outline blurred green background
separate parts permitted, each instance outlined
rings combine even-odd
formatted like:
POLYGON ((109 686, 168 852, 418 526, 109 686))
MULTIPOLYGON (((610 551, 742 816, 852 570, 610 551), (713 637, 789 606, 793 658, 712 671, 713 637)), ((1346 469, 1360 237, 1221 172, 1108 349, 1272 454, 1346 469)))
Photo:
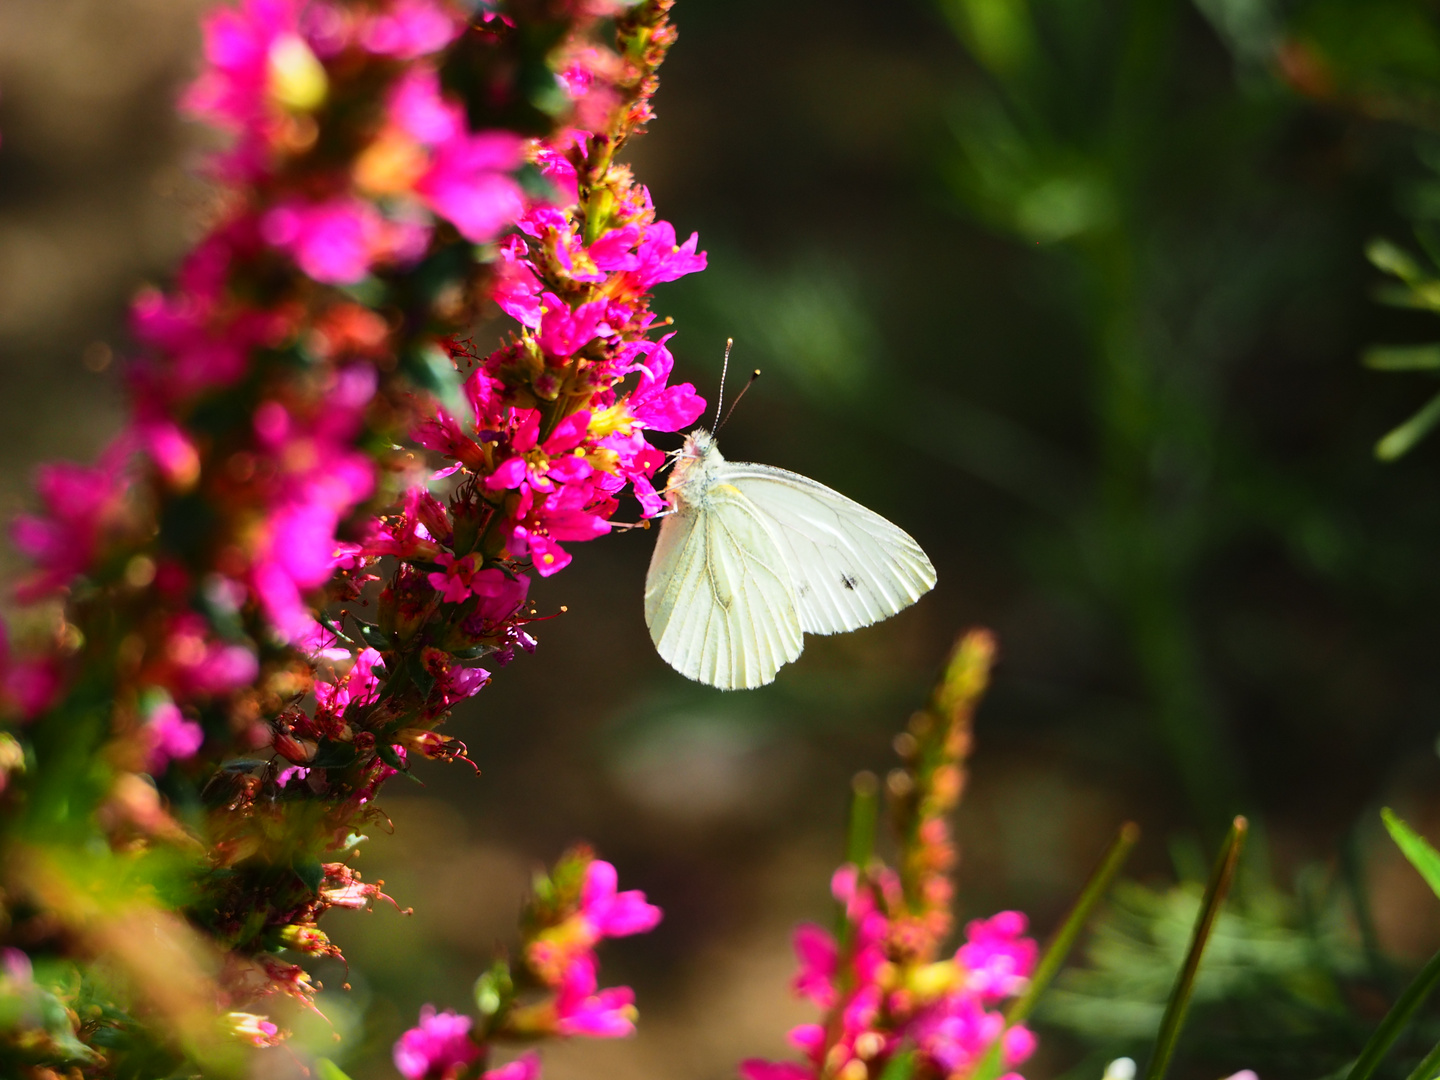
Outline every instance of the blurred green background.
MULTIPOLYGON (((1352 1054, 1402 971, 1440 944, 1440 907, 1378 829, 1377 807, 1392 804, 1424 833, 1440 834, 1440 558, 1439 444, 1382 466, 1372 445, 1435 393, 1433 373, 1377 374, 1358 362, 1368 345, 1440 339, 1432 313, 1377 306, 1365 242, 1384 235, 1417 252, 1440 212, 1440 7, 1428 0, 679 0, 680 40, 664 70, 657 125, 630 155, 664 218, 700 235, 711 269, 660 290, 656 310, 676 315, 680 372, 712 397, 727 335, 738 367, 766 370, 724 434, 726 456, 790 467, 833 485, 912 531, 939 568, 936 592, 882 627, 809 643, 803 658, 766 691, 725 695, 684 682, 653 654, 639 603, 652 538, 632 531, 589 544, 538 599, 569 609, 451 725, 484 771, 423 767, 424 789, 392 785, 384 801, 396 834, 376 836, 358 865, 415 914, 338 912, 327 927, 351 956, 352 993, 325 995, 355 1077, 385 1076, 389 1042, 426 999, 462 1008, 492 946, 508 938, 531 868, 585 837, 668 912, 657 933, 611 947, 604 977, 637 985, 643 1018, 637 1039, 548 1050, 547 1077, 722 1078, 741 1056, 784 1054, 783 1031, 810 1015, 788 996, 790 925, 824 916, 851 772, 890 767, 889 740, 919 701, 955 633, 977 623, 997 631, 1004 660, 978 722, 972 781, 960 814, 962 917, 1020 906, 1042 934, 1052 928, 1115 827, 1128 816, 1146 829, 1133 874, 1157 887, 1199 874, 1227 816, 1243 810, 1258 824, 1233 933, 1240 975, 1214 990, 1266 1002, 1244 1015, 1203 1000, 1181 1054, 1196 1077, 1256 1066, 1264 1077, 1322 1074, 1352 1054), (1277 1056, 1264 1034, 1311 1038, 1313 1055, 1277 1056)), ((37 460, 90 455, 117 426, 124 303, 141 280, 160 280, 200 228, 206 192, 192 171, 206 136, 176 120, 170 103, 197 61, 199 0, 2 0, 0 36, 0 502, 18 509, 37 460)), ((1028 1076, 1099 1076, 1099 1061, 1139 1046, 1149 1007, 1085 1009, 1104 972, 1066 986, 1028 1076)), ((1184 896, 1133 893, 1114 924, 1144 939, 1184 896)), ((1169 966, 1147 984, 1131 952, 1135 1001, 1164 996, 1169 966)))

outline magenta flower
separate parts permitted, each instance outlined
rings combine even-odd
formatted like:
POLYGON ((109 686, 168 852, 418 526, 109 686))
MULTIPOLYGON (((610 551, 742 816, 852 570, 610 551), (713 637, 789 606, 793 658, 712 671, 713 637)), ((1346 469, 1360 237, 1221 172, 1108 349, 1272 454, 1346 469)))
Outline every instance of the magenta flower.
POLYGON ((1009 911, 999 913, 988 920, 974 920, 966 926, 967 942, 957 950, 955 960, 967 971, 967 986, 990 1002, 1015 995, 1023 991, 1036 961, 1037 947, 1033 940, 1023 937, 1027 924, 1025 916, 1020 912, 1009 911))
POLYGON ((633 1033, 636 1016, 633 991, 628 987, 615 987, 597 991, 596 963, 591 953, 574 958, 564 973, 555 1000, 556 1030, 561 1034, 605 1038, 625 1037, 633 1033))
POLYGON ((203 728, 194 721, 186 719, 172 700, 163 700, 150 711, 145 730, 149 741, 147 768, 152 774, 161 774, 172 760, 184 760, 193 756, 200 748, 204 740, 203 728))
POLYGON ((394 1045, 393 1058, 397 1070, 408 1080, 444 1080, 475 1061, 481 1054, 480 1048, 468 1037, 473 1021, 448 1010, 438 1014, 430 1004, 421 1008, 418 1026, 406 1031, 394 1045))
POLYGON ((261 236, 273 247, 290 255, 306 275, 326 284, 343 285, 357 283, 368 274, 374 253, 380 246, 380 236, 383 226, 378 212, 372 204, 353 197, 341 197, 318 203, 290 200, 276 205, 265 214, 260 223, 261 236))
POLYGON ((368 52, 404 60, 411 60, 441 50, 458 35, 463 23, 452 8, 441 0, 396 0, 388 11, 372 17, 360 36, 363 45, 368 52))
POLYGON ((273 107, 269 98, 272 56, 282 43, 297 36, 300 0, 244 0, 235 7, 218 7, 203 20, 204 48, 207 67, 185 93, 182 104, 193 116, 237 134, 236 144, 218 163, 223 175, 233 179, 255 176, 263 169, 267 155, 268 125, 273 107))
POLYGON ((538 1080, 541 1071, 539 1056, 533 1051, 528 1051, 518 1059, 503 1066, 486 1071, 481 1080, 538 1080))
POLYGON ((114 454, 111 461, 92 467, 61 463, 41 466, 37 471, 36 489, 45 507, 44 516, 27 514, 16 516, 10 533, 15 546, 33 561, 37 570, 15 591, 23 602, 29 602, 66 586, 89 566, 108 518, 113 514, 124 492, 124 477, 114 454))
POLYGON ((793 946, 801 968, 792 982, 792 988, 799 995, 808 998, 823 1009, 828 1009, 834 1004, 836 997, 833 981, 838 969, 839 949, 830 933, 813 924, 803 924, 796 929, 793 938, 793 946))
POLYGON ((629 400, 629 412, 648 429, 660 431, 680 431, 695 422, 704 411, 705 401, 696 394, 692 384, 684 383, 673 386, 666 385, 674 365, 674 359, 666 345, 674 334, 668 334, 642 351, 643 361, 636 359, 635 367, 640 373, 640 379, 629 400))
POLYGON ((453 136, 436 148, 430 168, 414 188, 436 213, 450 220, 464 237, 474 243, 488 243, 524 212, 523 192, 511 174, 523 161, 523 141, 513 133, 494 131, 453 136))
POLYGON ((661 920, 663 913, 657 906, 648 903, 643 892, 639 890, 617 892, 618 876, 615 866, 602 860, 594 860, 588 866, 582 891, 580 915, 596 938, 627 936, 652 930, 661 920))
POLYGON ((22 658, 12 654, 4 622, 0 622, 0 713, 16 712, 26 720, 49 706, 59 688, 60 674, 54 661, 48 657, 22 658))
POLYGON ((657 283, 673 281, 683 276, 705 269, 707 262, 706 253, 697 253, 698 234, 693 233, 683 245, 677 245, 675 230, 669 222, 657 221, 650 226, 636 252, 636 267, 628 273, 639 289, 648 289, 657 283))
POLYGON ((598 336, 607 336, 614 331, 604 324, 609 304, 603 300, 589 302, 572 309, 552 293, 544 293, 541 306, 541 321, 537 340, 546 353, 557 358, 567 358, 598 336))

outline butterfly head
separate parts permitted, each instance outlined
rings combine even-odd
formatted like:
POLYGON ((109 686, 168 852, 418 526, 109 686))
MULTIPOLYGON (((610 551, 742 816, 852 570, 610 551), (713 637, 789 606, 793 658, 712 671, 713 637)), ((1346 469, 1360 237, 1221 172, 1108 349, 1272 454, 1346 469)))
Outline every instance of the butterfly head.
POLYGON ((714 435, 705 428, 697 427, 687 435, 681 453, 682 458, 702 458, 708 455, 714 449, 716 442, 714 435))

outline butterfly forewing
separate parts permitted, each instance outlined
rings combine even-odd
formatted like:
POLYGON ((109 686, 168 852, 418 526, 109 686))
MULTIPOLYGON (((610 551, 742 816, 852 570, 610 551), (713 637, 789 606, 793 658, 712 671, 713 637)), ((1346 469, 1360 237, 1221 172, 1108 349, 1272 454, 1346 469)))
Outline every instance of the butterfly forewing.
POLYGON ((768 520, 793 583, 802 629, 808 633, 831 634, 853 630, 883 620, 909 606, 936 584, 936 572, 920 546, 906 532, 864 506, 809 478, 782 469, 750 463, 725 462, 721 479, 734 487, 768 520))
POLYGON ((683 675, 722 689, 752 688, 771 682, 781 666, 796 659, 802 650, 801 624, 789 561, 779 548, 777 536, 747 497, 726 483, 708 489, 697 504, 683 506, 664 519, 646 580, 645 611, 652 638, 661 657, 683 675))

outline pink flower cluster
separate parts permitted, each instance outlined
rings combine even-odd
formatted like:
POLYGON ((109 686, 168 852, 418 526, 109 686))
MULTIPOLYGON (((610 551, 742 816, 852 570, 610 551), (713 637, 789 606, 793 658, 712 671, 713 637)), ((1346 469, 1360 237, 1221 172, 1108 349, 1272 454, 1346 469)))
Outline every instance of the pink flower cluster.
POLYGON ((598 961, 594 949, 602 939, 648 932, 661 921, 662 911, 648 902, 639 890, 617 892, 617 872, 611 863, 595 859, 586 866, 578 907, 568 917, 540 932, 526 947, 526 961, 542 983, 554 992, 554 1023, 557 1034, 609 1038, 626 1036, 634 1031, 634 993, 628 986, 597 990, 598 961))
POLYGON ((515 221, 524 208, 523 194, 513 174, 524 158, 524 140, 509 131, 471 131, 462 104, 441 93, 437 59, 466 28, 466 15, 449 0, 398 0, 373 7, 320 0, 245 0, 236 8, 219 9, 205 22, 207 69, 185 98, 189 112, 233 134, 234 144, 216 163, 219 174, 231 182, 266 183, 265 203, 255 211, 258 236, 269 248, 290 258, 309 278, 329 284, 353 284, 378 267, 410 267, 424 255, 437 224, 447 222, 471 243, 487 243, 515 221), (388 88, 362 150, 340 168, 305 172, 304 183, 285 186, 276 159, 308 155, 318 139, 317 113, 356 104, 360 82, 353 75, 403 61, 402 73, 388 88))
MULTIPOLYGON (((512 997, 498 1002, 487 1018, 486 1039, 551 1035, 611 1038, 632 1034, 636 1015, 633 992, 629 987, 597 988, 598 963, 594 950, 601 940, 650 931, 663 915, 639 890, 618 891, 616 868, 583 850, 562 859, 551 882, 545 882, 550 902, 536 900, 530 917, 534 924, 525 949, 525 975, 544 998, 536 1003, 518 1005, 512 997)), ((472 1019, 447 1011, 439 1014, 429 1005, 423 1007, 418 1025, 404 1033, 394 1046, 394 1062, 406 1080, 449 1080, 488 1054, 486 1044, 477 1041, 472 1019)), ((533 1053, 483 1074, 485 1080, 537 1080, 539 1062, 533 1053)))
MULTIPOLYGON (((664 459, 646 434, 689 426, 705 407, 689 384, 672 385, 669 324, 650 311, 651 289, 706 266, 694 234, 682 242, 614 153, 649 118, 655 71, 674 37, 665 1, 641 5, 582 0, 496 14, 475 0, 234 0, 205 19, 205 69, 184 99, 187 110, 230 134, 213 170, 225 184, 213 228, 184 261, 171 288, 141 293, 130 314, 140 353, 125 365, 131 421, 94 466, 51 465, 39 474, 39 510, 16 521, 13 538, 32 563, 22 599, 76 598, 39 656, 21 655, 0 628, 0 716, 64 725, 67 689, 102 671, 118 767, 153 773, 161 800, 203 793, 211 867, 228 871, 304 821, 296 851, 346 852, 380 785, 419 756, 463 759, 465 746, 433 729, 519 650, 533 650, 529 583, 566 567, 575 544, 607 533, 627 494, 651 517, 664 505, 651 480, 664 459), (513 121, 487 108, 531 94, 508 84, 520 58, 557 78, 554 111, 513 121), (491 297, 516 323, 502 347, 482 359, 461 338, 491 297), (463 87, 466 64, 487 73, 483 85, 463 87), (287 814, 297 800, 312 800, 314 813, 287 814)), ((382 895, 337 861, 272 891, 243 873, 209 874, 190 914, 225 940, 227 1009, 279 992, 304 999, 313 991, 301 968, 271 954, 282 946, 311 956, 339 954, 315 924, 328 908, 366 906, 382 895)), ((617 1036, 634 1027, 630 989, 599 989, 593 948, 600 939, 648 930, 660 916, 639 894, 616 892, 613 867, 591 861, 577 906, 529 942, 551 1033, 617 1036)), ((407 1044, 418 1076, 465 1068, 461 1024, 431 1013, 407 1044)), ((525 1058, 494 1072, 495 1080, 528 1080, 525 1058)))
POLYGON ((744 1080, 816 1080, 823 1075, 858 1080, 878 1074, 896 1053, 908 1049, 916 1055, 919 1075, 958 1076, 968 1074, 999 1039, 1002 1065, 1010 1070, 1033 1053, 1036 1039, 1023 1025, 1007 1028, 996 1004, 1023 991, 1036 960, 1036 944, 1024 935, 1026 918, 1016 911, 969 923, 965 942, 949 961, 914 963, 896 945, 897 917, 904 905, 898 878, 886 868, 863 877, 852 864, 838 870, 832 881, 832 893, 844 908, 847 931, 843 944, 817 925, 799 926, 793 943, 801 967, 792 985, 796 993, 814 1002, 825 1014, 824 1022, 798 1026, 790 1032, 790 1042, 808 1058, 805 1064, 745 1060, 739 1069, 744 1080))

